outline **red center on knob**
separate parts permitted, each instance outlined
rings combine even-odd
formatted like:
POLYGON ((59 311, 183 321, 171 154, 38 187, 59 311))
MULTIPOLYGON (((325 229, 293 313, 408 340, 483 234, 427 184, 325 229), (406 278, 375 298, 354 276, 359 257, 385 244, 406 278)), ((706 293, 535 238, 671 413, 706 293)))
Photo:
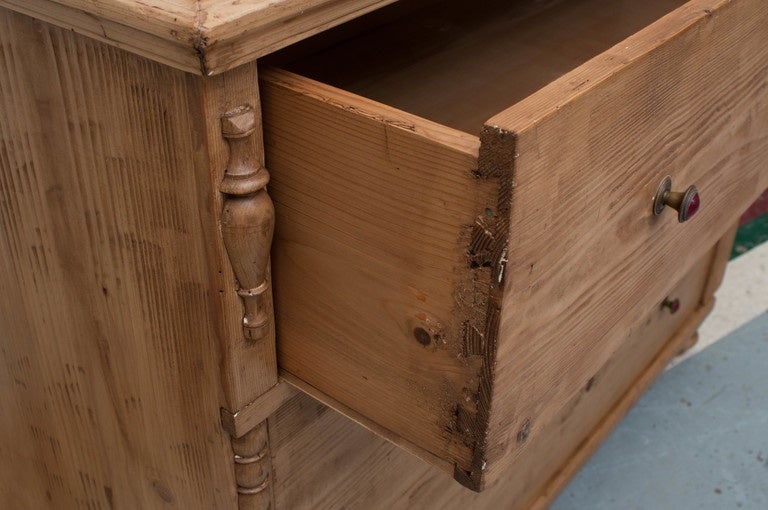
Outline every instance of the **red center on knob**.
POLYGON ((653 203, 653 214, 657 216, 660 215, 666 206, 674 208, 678 213, 678 221, 682 223, 688 220, 698 212, 701 204, 700 197, 696 186, 692 185, 687 188, 684 192, 678 192, 672 191, 672 182, 671 177, 666 176, 659 185, 653 203))
POLYGON ((671 299, 668 297, 663 300, 661 305, 662 309, 666 308, 673 314, 677 313, 680 309, 681 304, 679 299, 675 298, 676 299, 671 299))
POLYGON ((695 193, 691 199, 688 205, 686 213, 686 218, 690 219, 692 217, 696 214, 699 209, 700 203, 700 198, 698 193, 695 193))

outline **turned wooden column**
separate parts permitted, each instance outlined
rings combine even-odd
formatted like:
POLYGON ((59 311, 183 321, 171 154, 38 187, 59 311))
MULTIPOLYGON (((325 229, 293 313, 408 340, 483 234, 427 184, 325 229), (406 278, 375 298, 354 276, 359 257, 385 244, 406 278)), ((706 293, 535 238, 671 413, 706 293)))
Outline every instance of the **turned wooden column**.
POLYGON ((241 437, 232 439, 232 448, 234 453, 235 473, 237 484, 238 502, 239 510, 266 510, 271 508, 272 501, 271 484, 271 463, 267 425, 266 420, 241 437))
POLYGON ((216 308, 216 326, 221 355, 221 370, 224 395, 222 415, 233 416, 257 400, 278 384, 275 333, 270 276, 270 252, 275 221, 274 209, 266 188, 271 176, 264 167, 262 133, 257 68, 255 61, 220 75, 204 78, 202 86, 209 180, 201 185, 210 198, 211 210, 203 211, 212 228, 206 245, 216 308))
MULTIPOLYGON (((269 259, 275 219, 274 207, 266 189, 270 174, 261 163, 261 156, 251 138, 257 134, 259 120, 256 111, 249 105, 241 105, 227 112, 221 118, 221 132, 229 147, 229 155, 224 176, 218 189, 224 196, 220 222, 223 241, 238 287, 237 293, 243 302, 242 332, 247 342, 271 341, 270 333, 274 316, 269 295, 269 259)), ((266 421, 239 437, 232 436, 232 443, 239 509, 244 510, 265 510, 270 508, 272 499, 270 482, 271 462, 269 454, 266 421)))
POLYGON ((221 217, 221 231, 230 261, 239 286, 238 293, 244 304, 243 333, 248 340, 258 341, 265 337, 274 316, 265 296, 269 288, 268 267, 270 250, 274 228, 274 207, 266 189, 270 174, 260 163, 260 155, 256 153, 247 139, 255 133, 257 126, 256 113, 248 104, 227 112, 221 119, 222 134, 229 144, 230 152, 227 167, 219 189, 226 196, 221 217))

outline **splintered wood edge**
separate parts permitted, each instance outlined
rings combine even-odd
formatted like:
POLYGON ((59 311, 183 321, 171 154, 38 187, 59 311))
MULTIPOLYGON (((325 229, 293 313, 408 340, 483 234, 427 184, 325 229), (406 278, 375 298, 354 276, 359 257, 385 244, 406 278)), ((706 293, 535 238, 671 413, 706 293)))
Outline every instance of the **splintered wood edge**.
POLYGON ((482 232, 473 236, 467 249, 468 264, 471 270, 478 271, 478 283, 487 286, 487 305, 483 315, 466 317, 465 324, 464 349, 471 354, 481 355, 482 365, 478 390, 473 396, 476 412, 471 416, 467 417, 460 402, 457 408, 457 430, 465 429, 465 440, 474 441, 470 471, 465 471, 454 465, 454 478, 467 488, 479 492, 485 488, 486 453, 488 449, 488 430, 492 400, 496 354, 504 289, 505 272, 508 255, 509 229, 511 213, 515 152, 517 137, 515 133, 485 125, 481 132, 477 174, 478 178, 496 181, 497 203, 493 216, 484 222, 482 232), (478 260, 476 250, 481 244, 483 248, 482 258, 478 260), (482 280, 480 270, 486 268, 486 279, 482 280), (479 346, 479 352, 473 352, 479 346))
MULTIPOLYGON (((536 125, 551 116, 558 114, 561 107, 592 91, 603 82, 664 46, 668 42, 708 21, 711 15, 726 4, 729 0, 691 0, 628 38, 489 119, 483 128, 480 136, 481 144, 478 173, 484 177, 500 178, 500 206, 506 206, 505 229, 497 229, 498 235, 503 235, 504 246, 512 251, 515 246, 508 246, 509 221, 511 217, 513 184, 518 136, 535 129, 536 125)), ((491 366, 484 370, 485 379, 480 386, 493 391, 493 366, 498 338, 498 322, 495 331, 491 326, 494 318, 493 307, 497 300, 499 304, 503 298, 501 289, 494 289, 489 300, 489 310, 486 320, 486 330, 490 336, 486 340, 490 351, 485 361, 491 366)), ((460 480, 458 472, 456 478, 467 486, 478 491, 483 490, 485 482, 483 470, 485 462, 481 455, 488 450, 487 438, 484 434, 476 447, 473 468, 465 480, 460 480)), ((477 418, 476 429, 488 432, 488 408, 481 406, 477 418)), ((670 360, 677 351, 673 349, 665 352, 670 360)), ((507 258, 513 258, 513 254, 507 253, 507 258)), ((720 282, 715 281, 711 284, 715 286, 720 282)))

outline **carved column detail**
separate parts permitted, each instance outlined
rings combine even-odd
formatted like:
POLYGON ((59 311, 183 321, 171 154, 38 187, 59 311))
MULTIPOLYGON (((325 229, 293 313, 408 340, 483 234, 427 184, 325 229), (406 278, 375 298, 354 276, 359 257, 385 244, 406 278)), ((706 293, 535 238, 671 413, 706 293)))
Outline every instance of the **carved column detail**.
POLYGON ((237 438, 232 438, 231 443, 234 454, 235 476, 237 484, 238 502, 239 510, 269 510, 272 506, 271 462, 266 420, 241 437, 237 438))
POLYGON ((229 145, 230 151, 226 171, 218 190, 225 195, 221 220, 221 231, 229 259, 239 286, 238 293, 244 304, 243 330, 245 338, 259 341, 267 335, 274 316, 268 298, 269 284, 268 266, 275 219, 274 207, 266 189, 270 173, 260 164, 260 155, 252 138, 258 127, 257 113, 248 104, 225 113, 221 119, 222 134, 229 145))

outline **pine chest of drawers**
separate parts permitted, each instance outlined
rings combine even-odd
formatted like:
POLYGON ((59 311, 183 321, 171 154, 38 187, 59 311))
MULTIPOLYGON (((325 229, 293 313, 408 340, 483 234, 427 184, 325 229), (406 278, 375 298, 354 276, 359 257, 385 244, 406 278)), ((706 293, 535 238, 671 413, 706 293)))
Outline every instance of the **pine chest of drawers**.
POLYGON ((695 339, 695 330, 713 303, 741 213, 768 184, 768 7, 762 1, 602 0, 490 2, 481 9, 456 1, 386 2, 111 2, 1 0, 0 58, 7 73, 0 79, 3 297, 0 328, 4 416, 0 423, 0 502, 4 507, 355 508, 522 508, 546 506, 673 356, 695 339))

